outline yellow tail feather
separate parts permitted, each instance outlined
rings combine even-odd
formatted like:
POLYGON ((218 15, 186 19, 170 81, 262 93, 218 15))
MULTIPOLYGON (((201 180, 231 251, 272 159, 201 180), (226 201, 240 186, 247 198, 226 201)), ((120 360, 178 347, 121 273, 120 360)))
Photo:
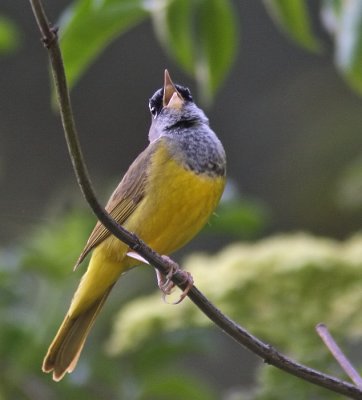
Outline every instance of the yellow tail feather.
POLYGON ((64 376, 66 372, 70 373, 74 370, 87 337, 94 322, 109 294, 113 285, 86 310, 75 317, 71 317, 67 314, 43 361, 42 370, 45 372, 53 372, 53 380, 60 381, 64 376))

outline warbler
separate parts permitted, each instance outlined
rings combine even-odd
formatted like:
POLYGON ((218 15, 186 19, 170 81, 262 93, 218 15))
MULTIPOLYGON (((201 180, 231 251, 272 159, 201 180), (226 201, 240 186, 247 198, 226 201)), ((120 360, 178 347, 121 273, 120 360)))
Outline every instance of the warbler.
MULTIPOLYGON (((135 234, 161 255, 167 255, 182 247, 196 235, 208 220, 219 201, 225 185, 226 175, 226 158, 224 149, 220 141, 209 126, 209 122, 203 111, 195 104, 189 89, 173 83, 167 70, 164 75, 164 85, 149 99, 149 106, 152 117, 152 121, 149 133, 149 145, 133 162, 107 203, 106 209, 117 222, 135 234)), ((66 373, 74 370, 87 337, 94 322, 115 283, 124 272, 145 260, 129 249, 127 245, 115 238, 99 221, 91 234, 75 266, 80 264, 89 252, 93 251, 86 272, 83 276, 71 302, 70 307, 44 359, 42 368, 44 372, 52 372, 54 381, 60 381, 66 373)))

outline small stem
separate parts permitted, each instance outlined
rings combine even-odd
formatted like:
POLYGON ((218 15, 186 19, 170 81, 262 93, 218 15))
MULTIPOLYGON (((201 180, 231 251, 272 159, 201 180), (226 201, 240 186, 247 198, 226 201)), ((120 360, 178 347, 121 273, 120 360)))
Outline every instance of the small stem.
POLYGON ((45 38, 53 37, 53 35, 50 29, 50 26, 41 2, 39 1, 30 1, 33 12, 34 15, 39 29, 43 36, 42 41, 45 38))
POLYGON ((328 349, 344 371, 356 385, 360 388, 362 388, 362 378, 343 352, 334 339, 330 333, 326 325, 321 323, 316 326, 316 330, 319 335, 328 349))

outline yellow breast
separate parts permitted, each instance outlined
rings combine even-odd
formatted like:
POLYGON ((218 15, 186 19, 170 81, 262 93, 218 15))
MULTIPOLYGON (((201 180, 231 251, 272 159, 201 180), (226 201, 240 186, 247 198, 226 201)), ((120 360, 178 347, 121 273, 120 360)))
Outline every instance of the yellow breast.
POLYGON ((166 147, 162 144, 155 152, 151 161, 145 197, 131 217, 125 222, 125 227, 138 235, 153 249, 162 254, 168 254, 176 250, 192 239, 205 224, 218 203, 225 185, 225 177, 211 176, 204 174, 196 174, 171 158, 166 147))
MULTIPOLYGON (((172 158, 162 143, 154 153, 148 166, 147 183, 144 196, 135 210, 123 224, 126 229, 136 234, 152 248, 159 253, 165 255, 169 254, 186 244, 202 228, 217 205, 224 188, 225 178, 203 174, 198 174, 186 169, 172 158)), ((116 281, 121 273, 133 266, 139 264, 137 260, 125 256, 129 248, 112 235, 111 235, 94 249, 87 271, 74 297, 70 311, 70 315, 77 315, 85 309, 111 285, 116 281)))

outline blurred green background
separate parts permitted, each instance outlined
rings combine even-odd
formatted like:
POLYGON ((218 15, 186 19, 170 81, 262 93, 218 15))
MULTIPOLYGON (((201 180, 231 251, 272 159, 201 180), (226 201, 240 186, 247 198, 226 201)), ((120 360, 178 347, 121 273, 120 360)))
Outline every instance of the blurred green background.
MULTIPOLYGON (((163 68, 168 68, 175 81, 189 86, 198 104, 202 105, 227 152, 229 185, 216 215, 202 233, 175 257, 195 276, 196 283, 215 304, 253 332, 304 363, 343 376, 314 332, 314 325, 324 320, 359 367, 362 322, 358 312, 361 300, 362 239, 360 235, 362 216, 362 2, 281 0, 250 1, 204 0, 135 1, 115 0, 44 1, 49 18, 58 24, 81 142, 97 193, 104 202, 133 159, 146 146, 149 123, 148 99, 162 84, 163 68)), ((84 267, 73 274, 71 270, 95 221, 81 197, 69 161, 58 116, 51 104, 51 89, 46 51, 42 47, 29 4, 3 0, 0 9, 0 219, 0 298, 0 399, 196 399, 287 399, 292 398, 331 399, 332 395, 265 366, 214 328, 186 301, 176 307, 164 305, 156 289, 153 269, 144 267, 133 270, 119 283, 95 327, 75 372, 56 385, 39 370, 43 355, 62 318, 84 267)))

